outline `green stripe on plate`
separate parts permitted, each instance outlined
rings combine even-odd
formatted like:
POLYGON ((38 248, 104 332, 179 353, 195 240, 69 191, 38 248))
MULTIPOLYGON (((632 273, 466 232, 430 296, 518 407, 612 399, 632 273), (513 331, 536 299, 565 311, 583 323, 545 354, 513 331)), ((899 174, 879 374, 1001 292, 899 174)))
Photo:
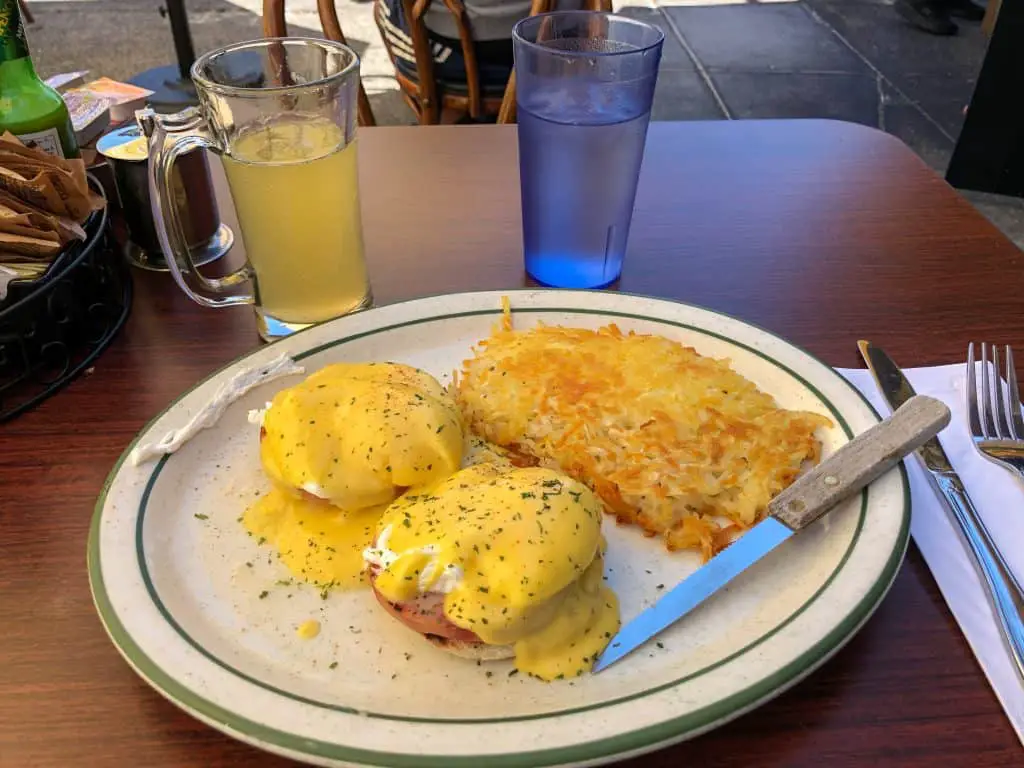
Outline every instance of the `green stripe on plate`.
MULTIPOLYGON (((168 699, 203 720, 246 741, 253 741, 273 751, 381 766, 472 766, 485 759, 488 766, 545 766, 600 759, 648 749, 689 737, 739 715, 801 680, 834 653, 870 615, 889 588, 901 562, 909 536, 909 490, 904 467, 900 467, 904 494, 903 516, 897 543, 874 587, 827 636, 777 672, 739 692, 693 713, 626 734, 563 748, 483 757, 411 755, 363 750, 301 737, 242 718, 195 694, 154 663, 130 637, 114 611, 103 583, 98 533, 108 488, 137 439, 124 453, 108 477, 97 503, 90 532, 88 555, 89 574, 97 609, 113 642, 134 669, 168 699)), ((864 491, 855 534, 848 549, 832 574, 805 604, 762 637, 732 655, 676 681, 618 699, 569 710, 520 717, 459 720, 428 719, 370 713, 372 718, 450 725, 467 724, 477 725, 566 716, 645 697, 692 680, 750 651, 800 616, 829 586, 846 564, 860 535, 865 519, 868 495, 864 491)), ((304 698, 259 681, 221 661, 192 639, 167 611, 150 578, 141 544, 145 507, 154 484, 170 457, 164 456, 157 465, 146 486, 137 521, 136 546, 140 570, 152 601, 171 626, 195 649, 217 665, 251 683, 304 704, 355 715, 353 709, 304 698)), ((635 319, 687 329, 745 349, 780 368, 804 386, 828 407, 849 438, 853 432, 830 401, 806 379, 761 351, 714 332, 687 324, 639 314, 575 308, 518 308, 515 313, 575 313, 635 319)), ((478 315, 501 315, 501 310, 478 310, 416 319, 337 339, 294 356, 297 361, 357 339, 411 325, 478 315)), ((865 398, 823 362, 807 355, 849 387, 874 412, 865 398)), ((144 428, 139 437, 173 406, 174 402, 144 428)))

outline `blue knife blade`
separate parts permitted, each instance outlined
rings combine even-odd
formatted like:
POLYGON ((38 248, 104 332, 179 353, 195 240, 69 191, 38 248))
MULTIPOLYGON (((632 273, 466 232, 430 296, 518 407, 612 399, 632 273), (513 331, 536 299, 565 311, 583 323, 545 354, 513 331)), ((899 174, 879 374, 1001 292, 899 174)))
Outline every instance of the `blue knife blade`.
POLYGON ((774 518, 769 517, 752 528, 739 539, 677 585, 621 629, 594 665, 593 672, 598 672, 616 662, 688 613, 742 572, 796 533, 774 518))

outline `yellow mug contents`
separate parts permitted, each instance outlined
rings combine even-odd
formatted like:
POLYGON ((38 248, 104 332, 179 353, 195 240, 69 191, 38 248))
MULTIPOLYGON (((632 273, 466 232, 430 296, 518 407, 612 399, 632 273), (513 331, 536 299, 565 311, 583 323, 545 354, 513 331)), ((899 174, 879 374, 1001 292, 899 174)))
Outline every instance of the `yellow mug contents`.
POLYGON ((223 158, 249 262, 256 273, 256 311, 283 323, 308 324, 336 317, 367 305, 370 291, 363 251, 355 143, 347 144, 341 128, 325 118, 292 116, 244 130, 231 142, 229 153, 223 158))

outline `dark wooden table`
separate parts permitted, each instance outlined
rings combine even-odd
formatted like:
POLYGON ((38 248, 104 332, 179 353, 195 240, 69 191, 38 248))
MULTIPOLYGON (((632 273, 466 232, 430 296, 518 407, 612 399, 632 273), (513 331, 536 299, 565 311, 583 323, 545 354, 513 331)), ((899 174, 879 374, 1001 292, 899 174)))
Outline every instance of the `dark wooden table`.
MULTIPOLYGON (((855 339, 872 338, 907 366, 961 361, 969 339, 1024 345, 1024 262, 1019 251, 898 141, 874 130, 834 121, 652 124, 621 289, 707 305, 770 328, 838 366, 858 366, 855 339)), ((89 766, 280 766, 292 764, 233 741, 178 711, 137 678, 109 643, 92 608, 85 570, 86 531, 103 478, 136 431, 184 389, 258 343, 249 309, 209 310, 190 303, 165 275, 137 274, 134 311, 129 324, 87 377, 0 431, 0 764, 6 768, 89 766)), ((629 763, 636 766, 1007 766, 1024 764, 1024 753, 914 546, 887 599, 857 637, 828 664, 794 689, 754 712, 699 739, 629 763)), ((429 293, 522 285, 520 222, 514 127, 369 128, 359 141, 366 241, 375 293, 380 304, 429 293)))

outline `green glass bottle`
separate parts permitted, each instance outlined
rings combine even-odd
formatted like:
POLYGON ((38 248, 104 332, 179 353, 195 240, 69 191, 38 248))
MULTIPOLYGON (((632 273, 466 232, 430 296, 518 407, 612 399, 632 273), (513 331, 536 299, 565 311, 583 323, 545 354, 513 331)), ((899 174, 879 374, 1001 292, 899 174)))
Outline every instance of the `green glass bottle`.
POLYGON ((58 92, 43 82, 36 73, 30 57, 18 0, 0 0, 0 131, 9 131, 17 136, 27 145, 42 149, 53 155, 68 158, 79 157, 79 150, 67 107, 58 92))

